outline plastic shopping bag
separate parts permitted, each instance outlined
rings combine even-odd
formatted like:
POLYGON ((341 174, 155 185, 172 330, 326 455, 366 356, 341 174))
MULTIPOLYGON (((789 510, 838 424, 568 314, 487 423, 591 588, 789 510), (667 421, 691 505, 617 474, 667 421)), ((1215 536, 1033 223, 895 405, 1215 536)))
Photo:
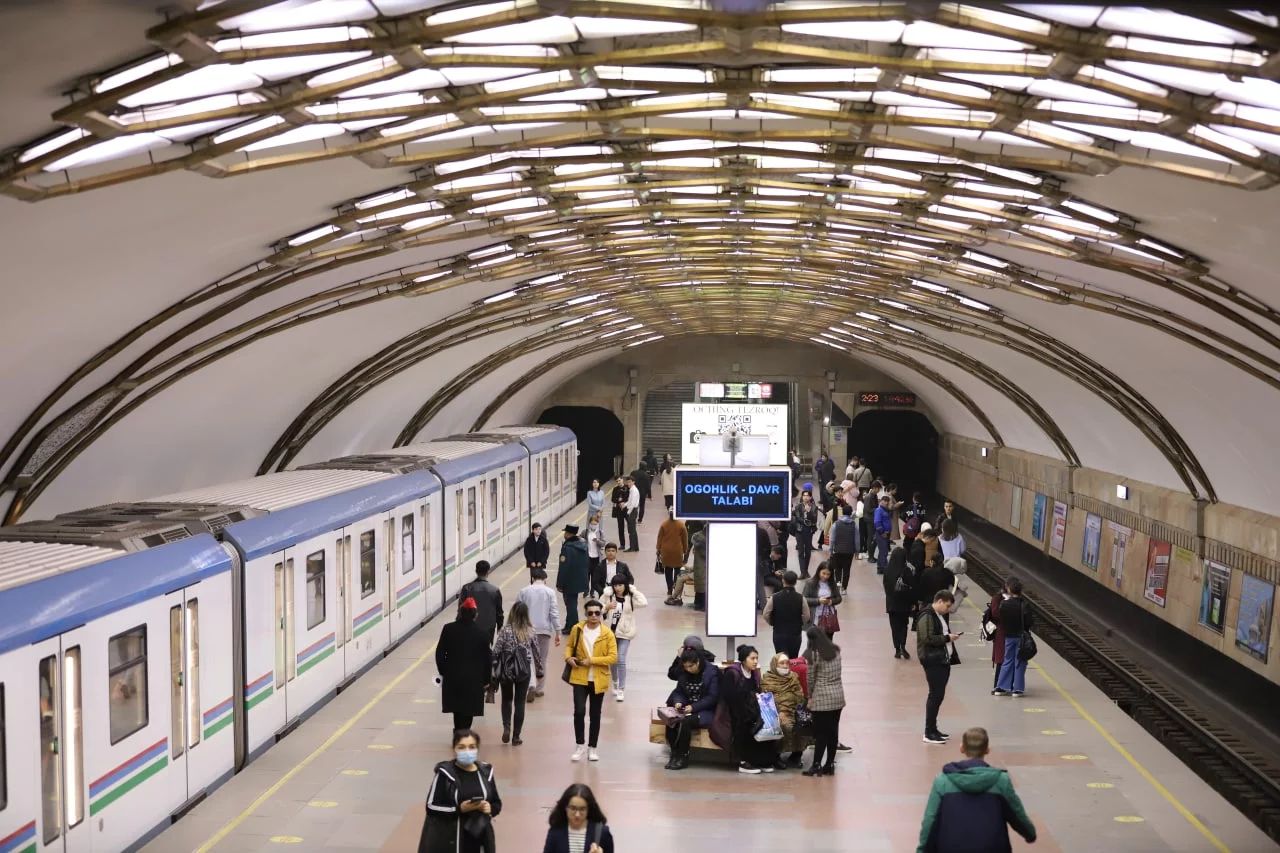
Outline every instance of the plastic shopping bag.
POLYGON ((755 735, 757 741, 765 741, 780 740, 783 736, 778 710, 772 693, 762 693, 757 695, 763 725, 755 735))

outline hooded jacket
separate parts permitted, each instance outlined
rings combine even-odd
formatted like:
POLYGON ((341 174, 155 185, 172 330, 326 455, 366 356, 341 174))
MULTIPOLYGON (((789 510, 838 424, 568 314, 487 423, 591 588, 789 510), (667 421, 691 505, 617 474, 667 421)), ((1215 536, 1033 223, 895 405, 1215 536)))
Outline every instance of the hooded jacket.
POLYGON ((1030 843, 1036 840, 1036 831, 1012 785, 1006 770, 992 767, 979 758, 947 764, 933 782, 922 823, 917 853, 1005 853, 1012 850, 1006 826, 1010 826, 1030 843))

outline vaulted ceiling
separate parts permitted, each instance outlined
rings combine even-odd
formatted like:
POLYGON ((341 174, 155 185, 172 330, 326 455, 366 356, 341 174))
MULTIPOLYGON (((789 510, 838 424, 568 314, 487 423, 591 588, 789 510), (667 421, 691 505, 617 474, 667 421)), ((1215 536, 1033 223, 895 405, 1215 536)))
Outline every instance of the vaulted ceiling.
POLYGON ((228 0, 188 4, 163 21, 138 4, 66 1, 0 9, 0 69, 7 152, 0 160, 0 242, 7 265, 1 326, 11 356, 0 367, 0 484, 10 517, 153 493, 536 414, 532 407, 559 382, 615 354, 666 338, 691 346, 729 331, 788 340, 872 364, 919 391, 946 429, 1264 511, 1280 512, 1280 484, 1261 469, 1280 404, 1280 316, 1275 312, 1280 123, 1280 28, 1270 15, 1197 7, 1193 15, 1124 6, 724 0, 441 2, 433 0, 228 0))

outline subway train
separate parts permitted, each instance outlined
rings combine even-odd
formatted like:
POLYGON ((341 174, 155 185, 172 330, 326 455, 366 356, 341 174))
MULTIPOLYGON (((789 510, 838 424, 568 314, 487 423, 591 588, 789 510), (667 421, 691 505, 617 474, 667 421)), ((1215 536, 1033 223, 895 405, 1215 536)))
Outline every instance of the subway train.
POLYGON ((564 428, 512 426, 331 460, 229 484, 83 510, 0 529, 0 853, 113 853, 137 848, 269 747, 455 598, 480 558, 496 564, 520 549, 532 521, 551 522, 576 505, 577 441, 564 428))

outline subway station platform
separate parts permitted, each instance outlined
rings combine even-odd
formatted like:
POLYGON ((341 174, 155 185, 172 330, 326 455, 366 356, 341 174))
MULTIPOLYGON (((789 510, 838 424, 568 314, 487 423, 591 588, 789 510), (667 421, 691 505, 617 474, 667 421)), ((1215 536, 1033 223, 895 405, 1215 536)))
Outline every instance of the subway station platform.
MULTIPOLYGON (((968 726, 984 725, 993 740, 989 763, 1007 768, 1039 835, 1033 849, 1014 836, 1013 850, 1210 853, 1265 853, 1278 847, 1045 645, 1028 672, 1025 698, 991 698, 990 646, 978 640, 977 624, 983 597, 977 587, 952 624, 966 633, 958 645, 964 663, 953 673, 939 725, 954 736, 949 746, 921 743, 926 685, 918 663, 894 660, 879 578, 864 560, 855 561, 855 579, 840 611, 846 699, 840 738, 855 751, 839 758, 835 777, 812 779, 790 772, 748 776, 721 765, 694 764, 684 772, 665 771, 666 749, 648 743, 650 710, 670 692, 666 671, 685 634, 704 632, 703 614, 663 605, 664 581, 652 571, 655 535, 664 510, 656 486, 637 553, 624 554, 649 602, 630 652, 626 703, 606 699, 599 763, 573 763, 572 702, 553 659, 546 696, 528 708, 522 747, 503 746, 498 705, 475 723, 484 739, 480 758, 494 764, 505 808, 494 823, 499 851, 541 851, 548 811, 566 785, 578 780, 593 786, 622 852, 703 850, 898 853, 914 850, 931 780, 945 762, 959 759, 959 736, 968 726)), ((449 757, 451 718, 441 712, 433 655, 443 618, 427 624, 366 675, 142 850, 148 853, 238 853, 292 850, 400 852, 416 850, 432 765, 449 757)), ((527 580, 522 561, 513 558, 494 573, 508 607, 527 580)), ((582 521, 582 506, 549 529, 582 521)), ((768 627, 762 624, 756 644, 769 655, 768 627)), ((708 647, 722 654, 724 640, 708 640, 708 647)))

